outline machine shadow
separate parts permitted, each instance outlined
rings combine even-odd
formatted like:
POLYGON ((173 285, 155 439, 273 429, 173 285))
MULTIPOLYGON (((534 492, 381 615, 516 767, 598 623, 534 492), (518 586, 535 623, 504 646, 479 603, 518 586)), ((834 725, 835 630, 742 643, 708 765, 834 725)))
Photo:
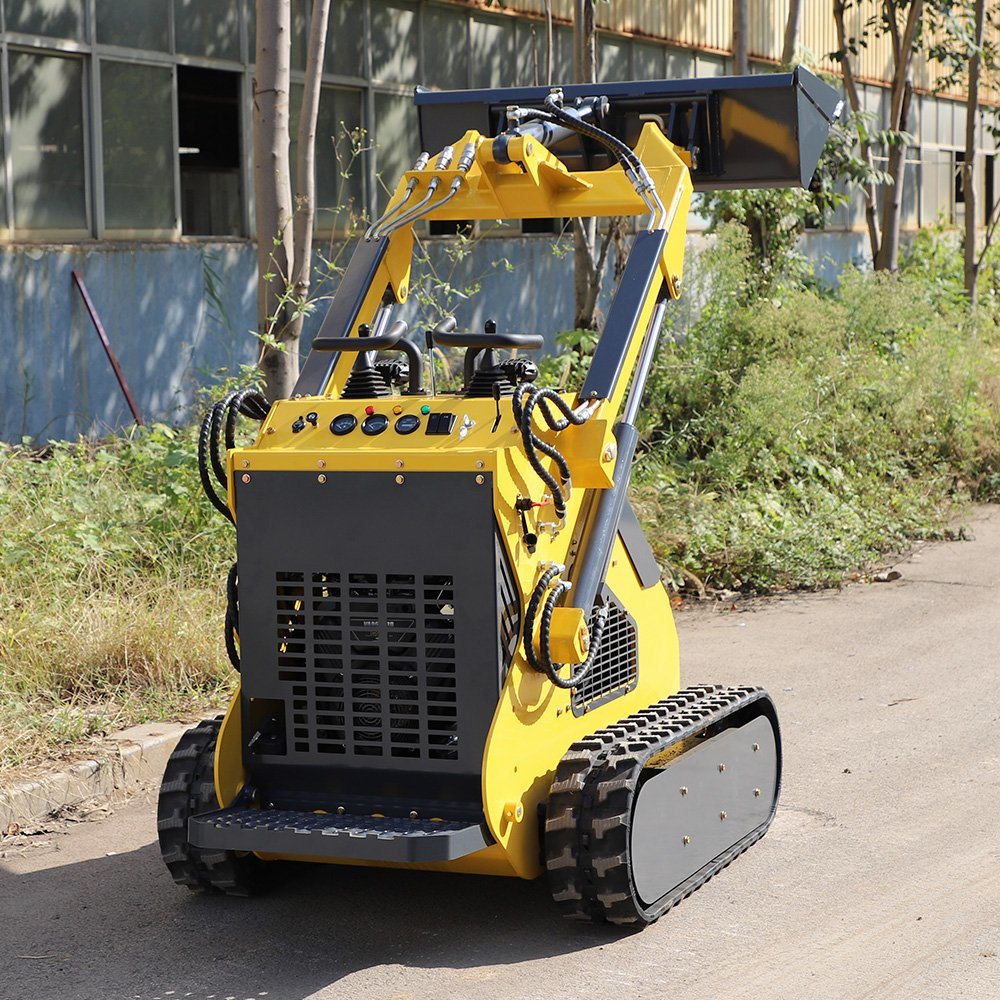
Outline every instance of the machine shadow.
POLYGON ((599 947, 622 935, 617 929, 564 920, 553 906, 543 881, 316 865, 275 863, 275 884, 266 894, 250 899, 195 895, 171 883, 153 844, 134 851, 21 875, 0 869, 0 916, 5 928, 0 951, 6 997, 48 996, 162 998, 169 992, 188 998, 267 995, 268 1000, 300 1000, 348 976, 378 965, 452 969, 511 964, 599 947))

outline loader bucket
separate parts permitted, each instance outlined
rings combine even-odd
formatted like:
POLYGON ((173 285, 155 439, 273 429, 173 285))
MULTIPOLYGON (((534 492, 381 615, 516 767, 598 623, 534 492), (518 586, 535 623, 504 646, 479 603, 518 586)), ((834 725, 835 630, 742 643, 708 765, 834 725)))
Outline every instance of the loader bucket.
MULTIPOLYGON (((832 123, 839 117, 844 104, 838 92, 801 66, 789 73, 683 80, 644 81, 574 85, 562 87, 566 100, 601 95, 610 99, 602 127, 633 147, 646 120, 657 121, 667 138, 691 154, 694 190, 809 186, 832 123)), ((415 96, 423 149, 434 152, 453 142, 468 129, 476 129, 485 135, 497 135, 506 129, 506 109, 511 106, 540 107, 551 87, 497 89, 435 92, 417 88, 415 96)), ((574 137, 551 150, 572 170, 601 169, 611 164, 604 150, 574 137)))

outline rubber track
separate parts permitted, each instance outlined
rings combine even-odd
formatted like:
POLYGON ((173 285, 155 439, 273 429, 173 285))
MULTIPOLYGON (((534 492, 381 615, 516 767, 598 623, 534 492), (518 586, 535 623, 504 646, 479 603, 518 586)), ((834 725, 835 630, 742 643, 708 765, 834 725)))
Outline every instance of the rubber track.
POLYGON ((764 835, 773 817, 773 811, 766 822, 648 908, 638 899, 632 887, 628 854, 632 800, 644 764, 653 754, 718 723, 767 694, 758 687, 729 688, 713 685, 688 688, 572 745, 559 764, 550 791, 545 828, 546 867, 553 899, 566 917, 634 926, 652 922, 702 885, 764 835))
POLYGON ((256 870, 261 863, 253 856, 239 856, 230 851, 202 849, 188 843, 188 817, 218 808, 214 784, 214 754, 222 717, 214 720, 206 720, 184 733, 167 762, 158 798, 157 826, 161 856, 175 882, 194 891, 220 892, 231 895, 247 896, 254 890, 256 870))

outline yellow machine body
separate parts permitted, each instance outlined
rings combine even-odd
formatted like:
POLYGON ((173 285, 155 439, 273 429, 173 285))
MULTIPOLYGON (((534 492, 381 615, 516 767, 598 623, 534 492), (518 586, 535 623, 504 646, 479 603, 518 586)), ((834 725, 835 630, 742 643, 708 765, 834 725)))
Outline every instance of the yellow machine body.
POLYGON ((199 470, 207 498, 237 527, 237 558, 227 583, 226 648, 242 680, 223 721, 206 721, 185 734, 167 766, 158 804, 161 855, 177 883, 246 895, 259 864, 283 859, 534 878, 546 872, 554 903, 568 916, 634 926, 654 921, 764 835, 774 817, 780 789, 781 745, 776 709, 764 690, 711 684, 681 689, 678 643, 669 596, 628 499, 639 412, 667 304, 680 295, 693 174, 710 187, 807 185, 841 101, 832 89, 800 68, 794 74, 715 81, 614 83, 603 96, 585 87, 415 94, 423 131, 439 138, 458 120, 465 134, 433 156, 422 154, 356 247, 290 398, 269 403, 254 389, 233 393, 207 414, 199 441, 199 470), (433 366, 427 388, 421 347, 390 312, 409 296, 416 221, 643 216, 649 224, 638 226, 582 385, 567 393, 537 384, 538 368, 521 352, 544 345, 538 333, 458 331, 455 317, 443 317, 427 334, 426 347, 465 347, 462 389, 436 392, 433 366), (237 448, 233 434, 239 413, 263 421, 253 445, 237 448))
MULTIPOLYGON (((351 401, 348 407, 337 400, 351 368, 343 358, 321 396, 278 401, 272 408, 254 446, 229 453, 229 482, 250 481, 257 471, 296 471, 313 473, 333 491, 340 475, 382 471, 398 481, 401 506, 406 504, 406 476, 419 472, 462 472, 485 481, 484 473, 491 473, 494 509, 524 604, 529 600, 540 562, 571 564, 581 543, 583 515, 595 492, 612 486, 616 445, 612 430, 627 388, 624 378, 612 397, 602 401, 589 421, 561 432, 558 442, 574 473, 564 526, 554 532, 551 508, 539 507, 530 512, 538 538, 537 551, 526 552, 511 497, 538 494, 538 482, 525 457, 509 399, 456 399, 451 395, 351 401), (394 416, 447 406, 471 425, 460 441, 445 437, 383 435, 353 439, 350 446, 317 447, 318 434, 295 434, 289 428, 306 409, 318 414, 317 427, 325 428, 336 415, 352 411, 361 422, 372 404, 394 416), (495 431, 497 404, 502 414, 495 431)), ((620 538, 613 551, 606 583, 637 622, 639 671, 636 686, 620 697, 577 716, 570 708, 570 692, 553 687, 517 653, 505 680, 487 740, 482 767, 482 797, 486 819, 495 844, 473 855, 446 862, 392 865, 533 878, 540 874, 538 816, 558 762, 572 742, 677 691, 679 684, 678 642, 668 595, 660 584, 643 588, 620 538)), ((458 145, 474 144, 478 157, 466 175, 437 171, 445 185, 458 177, 462 189, 445 210, 428 218, 479 219, 639 214, 644 206, 620 168, 573 174, 538 143, 523 139, 513 155, 521 161, 503 166, 493 162, 486 137, 470 131, 458 145)), ((674 220, 687 218, 692 188, 685 160, 652 122, 646 124, 637 148, 674 220)), ((216 754, 216 788, 220 805, 232 803, 243 784, 239 690, 223 723, 216 754)), ((371 323, 387 283, 403 301, 410 281, 411 227, 392 233, 389 249, 362 314, 371 323)), ((661 266, 663 278, 672 295, 678 295, 683 266, 684 226, 677 225, 666 239, 661 266)), ((400 200, 411 177, 425 187, 436 173, 432 169, 404 174, 394 198, 400 200)), ((639 330, 648 327, 658 293, 654 284, 637 320, 639 330)), ((642 342, 637 336, 626 355, 625 368, 632 368, 642 342)), ((314 858, 322 862, 372 864, 344 859, 314 858)))
MULTIPOLYGON (((540 872, 538 852, 538 805, 545 798, 555 765, 572 742, 675 691, 679 685, 678 645, 669 598, 660 584, 643 589, 621 541, 615 547, 607 583, 640 625, 638 657, 643 664, 636 687, 623 696, 577 717, 570 709, 570 692, 554 688, 517 653, 507 676, 488 737, 483 762, 482 792, 486 818, 497 844, 475 855, 449 862, 412 866, 535 878, 540 872), (507 813, 512 803, 523 816, 513 822, 507 813)), ((456 407, 454 397, 401 397, 377 402, 382 410, 417 414, 422 406, 443 403, 476 423, 462 442, 418 435, 403 440, 387 435, 357 440, 358 448, 314 449, 306 435, 294 435, 286 429, 306 407, 317 411, 321 430, 339 413, 353 412, 363 421, 368 403, 353 400, 349 407, 330 399, 287 400, 275 404, 254 447, 230 452, 230 481, 267 471, 300 471, 326 478, 325 487, 336 491, 338 476, 355 472, 383 472, 399 480, 400 504, 406 506, 406 476, 420 472, 464 472, 474 479, 492 473, 497 522, 507 528, 503 539, 525 604, 536 581, 538 560, 568 563, 580 542, 579 529, 589 490, 582 485, 571 494, 565 528, 556 535, 538 530, 538 552, 527 554, 509 498, 537 493, 537 482, 521 450, 508 399, 501 403, 505 415, 494 433, 495 405, 491 399, 465 399, 456 407)), ((230 804, 244 783, 238 690, 223 726, 216 756, 216 785, 220 804, 230 804)), ((578 453, 571 437, 588 435, 589 482, 610 484, 614 439, 601 411, 586 424, 563 431, 561 443, 568 457, 578 453)), ((551 516, 551 508, 539 507, 530 514, 539 529, 551 516)))

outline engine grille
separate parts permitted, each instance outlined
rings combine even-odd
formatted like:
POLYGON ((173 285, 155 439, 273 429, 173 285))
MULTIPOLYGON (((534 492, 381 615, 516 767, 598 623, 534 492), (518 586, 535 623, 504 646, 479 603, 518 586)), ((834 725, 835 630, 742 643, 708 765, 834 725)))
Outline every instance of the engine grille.
POLYGON ((495 539, 495 555, 497 570, 499 660, 501 667, 501 683, 514 657, 520 638, 521 622, 520 595, 502 543, 498 535, 495 539))
POLYGON ((291 746, 294 752, 367 757, 458 760, 458 705, 456 695, 455 588, 452 576, 380 573, 278 572, 275 577, 277 675, 292 706, 291 746))
POLYGON ((637 631, 634 619, 624 611, 613 598, 609 598, 610 611, 593 667, 582 683, 573 690, 571 704, 575 715, 581 715, 590 709, 606 703, 632 690, 638 679, 638 662, 637 631))

